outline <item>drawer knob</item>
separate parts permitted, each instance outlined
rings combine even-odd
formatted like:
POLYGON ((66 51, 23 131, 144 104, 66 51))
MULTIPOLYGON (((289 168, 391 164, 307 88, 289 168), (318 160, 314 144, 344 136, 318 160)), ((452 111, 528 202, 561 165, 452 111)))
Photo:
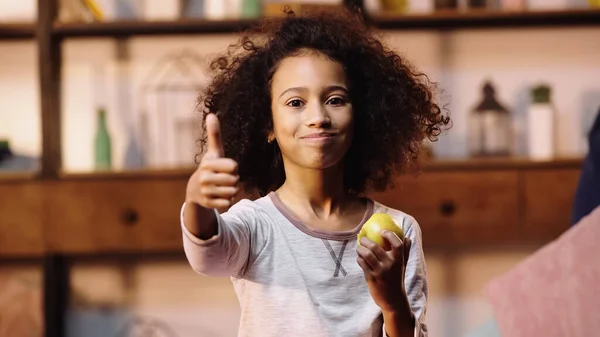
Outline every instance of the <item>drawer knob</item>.
POLYGON ((456 210, 456 207, 453 201, 445 200, 447 201, 443 201, 440 206, 440 211, 442 215, 446 216, 450 216, 454 214, 456 210))
POLYGON ((122 214, 121 219, 124 225, 128 226, 132 226, 136 224, 138 222, 139 218, 138 212, 134 209, 132 208, 128 208, 124 210, 122 214))

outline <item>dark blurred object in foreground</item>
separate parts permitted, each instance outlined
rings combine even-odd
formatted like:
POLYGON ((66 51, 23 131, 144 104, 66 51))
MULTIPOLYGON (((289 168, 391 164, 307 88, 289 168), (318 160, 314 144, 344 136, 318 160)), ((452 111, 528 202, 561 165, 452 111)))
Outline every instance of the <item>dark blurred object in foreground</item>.
POLYGON ((594 209, 600 205, 600 108, 589 134, 589 150, 583 164, 582 172, 575 196, 571 221, 571 225, 574 225, 587 215, 594 209))

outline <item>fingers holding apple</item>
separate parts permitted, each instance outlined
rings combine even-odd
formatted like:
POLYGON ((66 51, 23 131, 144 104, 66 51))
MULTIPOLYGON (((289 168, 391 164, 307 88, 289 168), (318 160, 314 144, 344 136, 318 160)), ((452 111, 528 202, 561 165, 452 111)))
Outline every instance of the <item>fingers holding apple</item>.
POLYGON ((410 240, 404 236, 404 233, 402 228, 391 215, 384 213, 374 213, 363 225, 358 235, 358 242, 357 249, 359 265, 368 271, 379 273, 389 270, 393 267, 397 267, 399 260, 401 270, 406 263, 408 255, 408 250, 406 250, 406 242, 410 250, 410 240))
POLYGON ((380 234, 384 242, 382 245, 376 243, 367 237, 362 237, 357 248, 357 261, 363 270, 368 273, 367 277, 383 277, 390 273, 403 274, 408 258, 411 243, 409 238, 405 238, 402 241, 395 233, 385 230, 380 234), (384 247, 392 247, 386 250, 384 247))
POLYGON ((407 237, 399 238, 396 233, 385 230, 381 233, 386 242, 386 246, 389 246, 393 256, 396 260, 403 261, 404 268, 408 261, 411 245, 411 240, 407 237))
POLYGON ((377 217, 370 223, 371 219, 365 223, 359 235, 357 249, 357 262, 363 270, 371 295, 377 305, 384 310, 393 310, 406 307, 407 297, 404 288, 404 273, 411 245, 410 239, 406 238, 395 221, 388 221, 392 217, 387 215, 383 217, 377 217), (387 227, 382 228, 385 222, 381 220, 387 221, 387 227))
POLYGON ((360 243, 357 247, 357 261, 365 273, 366 278, 379 276, 383 270, 391 266, 392 263, 391 258, 386 250, 381 246, 366 237, 360 239, 360 243))

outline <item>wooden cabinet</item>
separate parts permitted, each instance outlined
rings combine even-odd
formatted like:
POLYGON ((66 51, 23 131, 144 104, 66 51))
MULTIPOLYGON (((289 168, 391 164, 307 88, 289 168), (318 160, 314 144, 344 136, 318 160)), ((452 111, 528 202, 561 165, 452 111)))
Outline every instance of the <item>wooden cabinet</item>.
POLYGON ((39 256, 45 251, 43 225, 44 213, 42 199, 43 195, 39 184, 32 180, 14 180, 16 181, 4 182, 0 186, 0 257, 7 256, 17 256, 22 257, 39 256))
MULTIPOLYGON (((182 252, 179 216, 185 193, 185 186, 192 171, 180 171, 173 173, 164 172, 146 173, 86 174, 78 176, 69 176, 53 181, 30 180, 3 182, 0 186, 0 256, 17 256, 40 255, 47 251, 74 254, 91 254, 137 252, 182 252)), ((397 180, 395 188, 385 192, 370 195, 377 201, 412 215, 422 228, 424 245, 430 248, 466 247, 526 243, 542 244, 554 239, 569 228, 573 198, 580 174, 579 161, 540 164, 508 162, 504 164, 469 164, 451 165, 438 163, 428 166, 417 176, 406 175, 397 180)))
POLYGON ((524 172, 523 176, 524 194, 524 203, 523 236, 528 240, 550 240, 557 237, 567 229, 571 220, 571 211, 576 189, 580 175, 580 170, 564 168, 566 169, 542 170, 531 170, 524 172))
POLYGON ((48 249, 53 251, 74 253, 129 252, 172 251, 182 249, 181 231, 179 225, 179 214, 185 195, 185 179, 163 179, 149 178, 147 179, 118 179, 72 180, 46 184, 46 188, 52 196, 48 201, 48 213, 46 237, 48 249))
POLYGON ((511 170, 493 170, 491 171, 474 171, 426 172, 416 177, 406 177, 397 181, 394 189, 386 192, 372 195, 375 199, 386 205, 403 211, 415 217, 422 229, 424 239, 427 245, 443 246, 450 245, 468 245, 474 242, 505 243, 515 240, 508 233, 517 231, 519 224, 519 196, 518 172, 511 170))
POLYGON ((427 169, 417 176, 405 176, 398 180, 395 189, 371 195, 377 200, 391 207, 399 209, 415 217, 422 229, 424 245, 430 247, 465 247, 510 244, 543 244, 557 237, 569 228, 572 204, 580 173, 579 161, 557 161, 552 163, 512 162, 493 162, 474 164, 467 163, 436 166, 427 169))

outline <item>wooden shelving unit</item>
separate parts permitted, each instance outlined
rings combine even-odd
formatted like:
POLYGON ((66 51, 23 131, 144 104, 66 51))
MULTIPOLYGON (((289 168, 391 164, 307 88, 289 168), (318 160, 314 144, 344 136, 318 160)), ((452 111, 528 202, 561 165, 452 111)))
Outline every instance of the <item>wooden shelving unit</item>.
MULTIPOLYGON (((65 315, 69 292, 69 260, 81 256, 116 256, 135 253, 170 254, 181 250, 181 235, 177 222, 186 182, 194 168, 176 170, 78 173, 62 173, 61 100, 62 41, 73 38, 155 36, 233 33, 249 28, 256 20, 184 20, 173 22, 122 21, 95 23, 57 23, 58 0, 38 0, 38 20, 36 24, 0 23, 0 40, 32 40, 37 43, 42 127, 42 154, 40 171, 35 173, 0 174, 0 185, 3 189, 0 200, 0 260, 42 259, 44 266, 44 323, 46 337, 63 337, 65 333, 65 315)), ((546 162, 533 162, 523 159, 472 160, 464 161, 434 161, 425 163, 420 178, 399 181, 398 190, 380 194, 381 201, 391 206, 405 209, 421 220, 427 247, 443 247, 496 244, 543 243, 557 236, 567 226, 568 214, 565 208, 573 194, 581 163, 580 158, 567 158, 546 162)), ((387 30, 446 30, 457 29, 600 26, 600 10, 574 10, 555 12, 442 12, 429 15, 383 15, 366 18, 377 28, 387 30)))

